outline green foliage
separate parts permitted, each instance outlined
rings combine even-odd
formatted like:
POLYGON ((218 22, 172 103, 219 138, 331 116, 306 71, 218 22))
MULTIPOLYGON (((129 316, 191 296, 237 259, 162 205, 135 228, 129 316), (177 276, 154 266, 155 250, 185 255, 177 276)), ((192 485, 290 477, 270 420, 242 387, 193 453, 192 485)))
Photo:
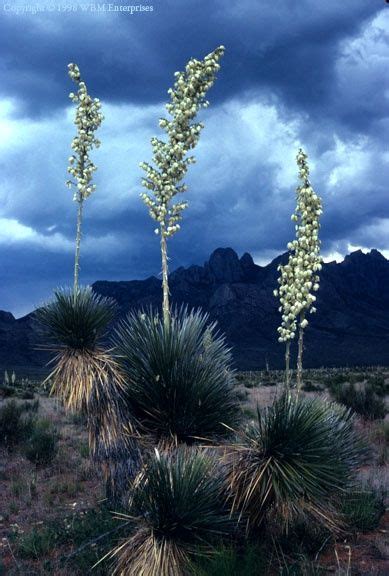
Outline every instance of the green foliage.
POLYGON ((303 390, 306 392, 312 392, 321 391, 321 388, 313 383, 313 382, 309 380, 305 380, 305 381, 302 386, 302 390, 303 390))
POLYGON ((16 536, 16 555, 21 558, 42 560, 54 547, 58 550, 71 547, 71 554, 66 553, 52 560, 49 569, 49 574, 56 574, 59 569, 65 566, 68 571, 76 576, 92 573, 98 576, 106 576, 108 572, 107 562, 103 562, 92 570, 93 566, 116 544, 118 536, 123 530, 122 526, 107 508, 104 506, 53 521, 39 529, 34 529, 30 532, 16 536))
POLYGON ((336 401, 350 408, 364 419, 369 420, 384 419, 387 412, 385 401, 383 398, 377 396, 372 386, 368 384, 362 387, 358 388, 353 384, 336 387, 331 391, 336 401))
POLYGON ((385 506, 384 502, 385 498, 383 493, 376 490, 365 488, 363 489, 350 491, 343 497, 341 510, 350 529, 354 531, 360 531, 365 532, 373 530, 377 528, 381 518, 385 511, 385 506))
POLYGON ((264 576, 268 574, 268 567, 264 547, 249 543, 240 552, 235 548, 231 546, 220 546, 215 549, 210 556, 198 561, 198 565, 193 569, 193 576, 264 576))
POLYGON ((25 455, 28 460, 38 466, 47 466, 53 461, 58 451, 58 444, 59 434, 50 421, 42 419, 36 422, 32 432, 26 443, 25 450, 25 455))
POLYGON ((248 527, 258 526, 267 517, 275 517, 280 524, 286 527, 295 519, 306 516, 331 528, 335 527, 337 523, 331 500, 346 488, 362 458, 363 449, 353 426, 353 418, 350 411, 318 399, 299 398, 283 395, 270 407, 262 412, 258 410, 256 422, 248 426, 241 435, 240 442, 234 448, 235 455, 230 472, 230 483, 233 494, 233 509, 238 510, 247 520, 248 527))
POLYGON ((23 405, 18 403, 14 400, 10 400, 3 404, 3 405, 0 409, 0 442, 9 449, 10 449, 17 444, 25 440, 30 433, 33 427, 33 417, 24 415, 25 410, 23 405))
POLYGON ((16 388, 14 386, 10 386, 6 384, 4 384, 0 386, 0 395, 4 398, 9 398, 15 396, 16 392, 16 388))
POLYGON ((20 404, 21 409, 22 407, 23 412, 27 412, 36 413, 39 411, 39 407, 40 403, 38 398, 32 402, 27 401, 20 404))
POLYGON ((112 574, 124 574, 156 576, 179 576, 187 571, 193 557, 201 553, 205 554, 213 540, 229 534, 235 529, 226 505, 226 488, 224 475, 217 460, 195 449, 181 447, 173 451, 160 453, 157 451, 148 459, 134 484, 129 506, 130 517, 134 519, 135 526, 133 534, 121 543, 112 554, 118 562, 112 574))
MULTIPOLYGON (((307 556, 302 554, 294 562, 281 564, 279 572, 280 576, 323 576, 329 572, 326 567, 320 565, 318 562, 311 559, 307 556)), ((337 572, 337 575, 340 576, 340 573, 337 572)), ((285 559, 282 560, 285 562, 285 559)))
POLYGON ((208 315, 199 311, 189 312, 184 307, 172 314, 171 324, 166 326, 160 317, 153 315, 151 310, 146 314, 131 312, 116 331, 116 352, 121 360, 128 379, 127 395, 130 412, 141 424, 146 432, 158 437, 167 438, 176 437, 179 441, 192 442, 196 437, 210 438, 225 434, 227 430, 224 424, 231 426, 236 422, 239 412, 239 405, 234 386, 233 372, 231 370, 231 356, 224 339, 216 331, 215 324, 207 325, 208 315))
POLYGON ((368 377, 367 382, 368 386, 372 388, 375 394, 380 397, 385 397, 389 392, 389 384, 385 382, 385 378, 384 374, 378 372, 368 377))
POLYGON ((84 458, 89 458, 90 454, 89 446, 88 442, 82 442, 79 447, 79 451, 80 455, 84 458))
POLYGON ((44 528, 38 529, 35 528, 20 537, 17 543, 17 554, 20 558, 29 559, 40 560, 48 554, 55 545, 57 540, 57 535, 54 529, 48 527, 44 528))
POLYGON ((35 312, 35 317, 42 329, 44 336, 50 344, 58 348, 66 347, 75 350, 93 349, 106 330, 108 326, 116 316, 117 306, 114 300, 102 297, 94 293, 90 287, 86 287, 75 290, 55 290, 55 299, 35 312))

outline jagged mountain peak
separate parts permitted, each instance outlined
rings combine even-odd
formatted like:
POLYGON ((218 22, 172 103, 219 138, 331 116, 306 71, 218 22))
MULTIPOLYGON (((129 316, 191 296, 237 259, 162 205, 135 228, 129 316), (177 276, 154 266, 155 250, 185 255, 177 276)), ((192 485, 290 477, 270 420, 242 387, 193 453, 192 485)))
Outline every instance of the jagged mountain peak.
MULTIPOLYGON (((282 367, 284 350, 277 340, 277 327, 280 322, 277 299, 272 295, 277 283, 277 264, 286 261, 286 252, 264 267, 257 266, 248 252, 240 258, 232 248, 218 248, 203 266, 194 265, 187 268, 180 267, 170 275, 171 302, 173 306, 183 304, 196 308, 200 307, 209 313, 211 320, 217 320, 220 328, 226 335, 228 343, 232 347, 236 366, 241 369, 258 369, 264 367, 266 357, 271 368, 282 367)), ((342 262, 324 263, 321 274, 320 289, 317 295, 317 314, 310 316, 305 338, 305 366, 389 365, 389 262, 377 249, 366 253, 355 251, 342 262)), ((30 315, 17 320, 9 312, 0 313, 0 367, 15 368, 19 366, 44 366, 43 357, 37 354, 37 338, 30 315)), ((144 280, 96 282, 92 287, 96 292, 116 299, 123 315, 131 308, 160 307, 162 298, 160 278, 152 277, 144 280)))

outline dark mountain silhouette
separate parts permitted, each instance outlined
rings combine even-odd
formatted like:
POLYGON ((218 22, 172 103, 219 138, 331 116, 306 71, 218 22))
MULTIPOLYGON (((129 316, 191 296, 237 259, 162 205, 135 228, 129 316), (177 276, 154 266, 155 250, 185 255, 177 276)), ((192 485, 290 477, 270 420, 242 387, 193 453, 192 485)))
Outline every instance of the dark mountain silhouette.
MULTIPOLYGON (((286 254, 278 257, 266 266, 257 266, 247 252, 240 259, 232 248, 218 248, 204 265, 176 269, 170 276, 170 287, 173 305, 187 304, 191 307, 200 307, 209 312, 211 318, 217 320, 220 328, 226 334, 228 343, 232 346, 236 367, 247 370, 264 368, 266 361, 272 369, 283 366, 284 345, 277 343, 277 327, 280 321, 277 301, 272 294, 277 285, 278 263, 285 260, 286 254)), ((317 297, 317 314, 310 316, 310 324, 306 331, 304 363, 305 367, 368 365, 389 365, 389 261, 375 249, 366 254, 359 250, 347 256, 342 263, 331 262, 323 265, 320 287, 317 297)), ((37 335, 30 315, 17 320, 10 313, 0 312, 0 366, 15 368, 19 366, 39 369, 47 358, 44 353, 36 351, 37 335)), ((97 293, 115 298, 123 315, 131 307, 161 306, 161 281, 153 276, 145 280, 116 282, 99 281, 92 285, 97 293)))

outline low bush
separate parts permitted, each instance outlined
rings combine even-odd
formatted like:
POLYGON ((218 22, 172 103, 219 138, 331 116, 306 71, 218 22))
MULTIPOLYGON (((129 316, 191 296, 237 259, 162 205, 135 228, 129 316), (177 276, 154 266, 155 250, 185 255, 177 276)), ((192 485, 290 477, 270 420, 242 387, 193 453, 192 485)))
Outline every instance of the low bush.
POLYGON ((35 397, 35 393, 33 389, 17 389, 16 392, 16 396, 21 399, 26 400, 33 400, 35 397))
POLYGON ((8 400, 0 409, 0 442, 9 449, 13 447, 17 444, 25 440, 31 432, 34 425, 34 421, 31 415, 26 416, 24 413, 25 409, 23 405, 18 403, 14 400, 8 400))
POLYGON ((28 460, 38 466, 46 466, 50 464, 58 453, 58 444, 59 434, 50 421, 41 419, 43 420, 36 422, 31 434, 28 439, 25 446, 25 455, 28 460))
POLYGON ((5 385, 0 385, 0 396, 4 398, 9 398, 15 396, 16 392, 16 388, 15 387, 4 384, 5 385))
POLYGON ((58 538, 58 537, 54 529, 48 527, 39 529, 34 528, 29 532, 20 536, 17 542, 17 554, 20 558, 29 559, 40 560, 49 553, 56 543, 58 538))
POLYGON ((321 388, 313 383, 312 381, 308 380, 307 380, 303 383, 302 388, 302 390, 306 392, 316 392, 321 391, 321 388))
POLYGON ((27 401, 20 404, 21 408, 22 408, 23 412, 28 412, 37 413, 39 409, 40 404, 39 399, 37 399, 32 402, 27 401))
POLYGON ((360 531, 365 532, 373 530, 377 528, 381 518, 385 511, 385 506, 384 502, 385 498, 383 493, 372 489, 363 488, 363 489, 351 491, 345 495, 342 501, 341 511, 351 531, 360 531))
POLYGON ((386 383, 384 374, 380 373, 376 373, 368 377, 367 382, 369 386, 373 389, 376 395, 381 397, 385 397, 385 395, 389 394, 389 384, 386 383))
POLYGON ((231 546, 218 546, 212 553, 209 558, 205 558, 199 561, 197 566, 193 570, 193 576, 264 576, 268 574, 268 561, 264 547, 256 544, 247 543, 243 550, 238 550, 231 546))
POLYGON ((334 399, 338 402, 350 408, 356 413, 366 420, 384 419, 387 412, 385 401, 382 397, 377 396, 372 386, 367 384, 358 388, 353 384, 348 384, 350 385, 339 386, 333 389, 332 392, 334 399))

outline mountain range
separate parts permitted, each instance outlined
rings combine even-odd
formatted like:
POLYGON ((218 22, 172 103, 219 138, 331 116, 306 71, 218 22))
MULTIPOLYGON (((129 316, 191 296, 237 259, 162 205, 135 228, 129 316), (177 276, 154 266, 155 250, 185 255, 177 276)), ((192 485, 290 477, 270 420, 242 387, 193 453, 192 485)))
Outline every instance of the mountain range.
MULTIPOLYGON (((240 258, 232 248, 217 248, 203 266, 194 265, 187 268, 179 268, 169 275, 172 305, 186 304, 190 307, 200 307, 209 313, 211 319, 217 321, 233 351, 235 366, 241 370, 263 369, 267 365, 272 369, 283 367, 284 345, 277 342, 277 327, 280 322, 277 299, 272 294, 277 285, 278 263, 286 261, 287 254, 283 254, 265 266, 256 265, 248 252, 240 258)), ((323 264, 316 305, 317 313, 309 317, 309 325, 305 333, 304 367, 328 367, 362 365, 389 365, 389 261, 375 249, 366 254, 359 250, 349 254, 341 263, 331 262, 323 264)), ((47 354, 36 350, 38 338, 31 314, 16 320, 11 313, 0 311, 0 368, 39 372, 48 360, 47 354)), ((143 280, 121 281, 96 281, 92 287, 96 293, 114 298, 118 302, 121 316, 134 307, 161 306, 161 280, 154 276, 143 280)))

